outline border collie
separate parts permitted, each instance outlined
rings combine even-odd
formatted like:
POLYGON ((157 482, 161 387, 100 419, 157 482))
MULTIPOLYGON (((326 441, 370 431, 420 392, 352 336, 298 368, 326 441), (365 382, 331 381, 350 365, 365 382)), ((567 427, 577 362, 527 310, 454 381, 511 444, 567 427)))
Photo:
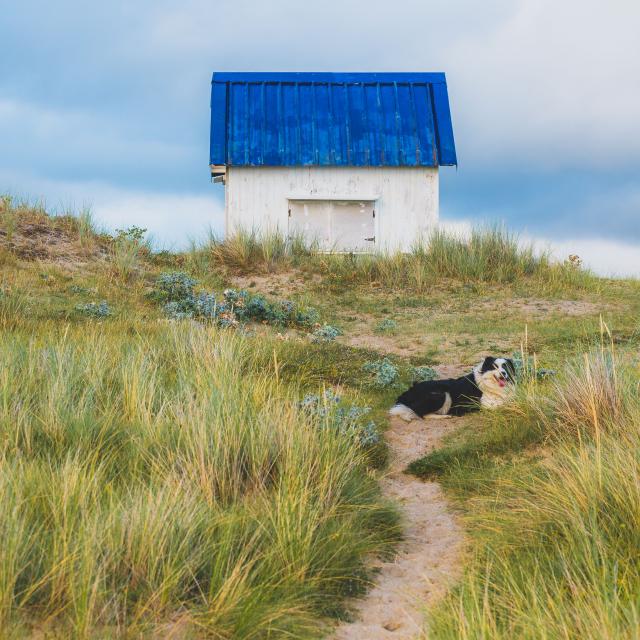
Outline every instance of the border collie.
POLYGON ((389 413, 393 416, 398 416, 408 422, 429 415, 433 417, 443 417, 460 416, 483 407, 494 408, 504 403, 510 394, 515 378, 515 368, 512 359, 487 357, 467 375, 459 378, 428 381, 416 383, 409 389, 399 396, 389 413))

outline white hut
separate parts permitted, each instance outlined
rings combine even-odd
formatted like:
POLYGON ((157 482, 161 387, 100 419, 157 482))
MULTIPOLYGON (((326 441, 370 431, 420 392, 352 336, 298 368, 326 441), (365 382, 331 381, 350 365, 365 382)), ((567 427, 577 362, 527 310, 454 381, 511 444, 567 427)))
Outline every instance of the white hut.
POLYGON ((418 237, 424 236, 437 224, 439 213, 439 166, 457 165, 446 82, 444 73, 215 73, 212 82, 210 163, 213 180, 225 182, 226 233, 241 229, 263 232, 277 230, 287 234, 302 234, 325 250, 365 252, 376 250, 409 250, 418 237))

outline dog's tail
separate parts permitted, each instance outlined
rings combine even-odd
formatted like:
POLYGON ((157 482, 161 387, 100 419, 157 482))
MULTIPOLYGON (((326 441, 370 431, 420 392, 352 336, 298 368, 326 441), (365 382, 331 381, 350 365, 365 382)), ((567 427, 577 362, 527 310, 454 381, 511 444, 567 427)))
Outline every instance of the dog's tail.
POLYGON ((398 403, 391 408, 388 412, 390 416, 396 416, 401 418, 407 422, 410 422, 415 419, 418 419, 419 417, 414 411, 405 405, 398 403))

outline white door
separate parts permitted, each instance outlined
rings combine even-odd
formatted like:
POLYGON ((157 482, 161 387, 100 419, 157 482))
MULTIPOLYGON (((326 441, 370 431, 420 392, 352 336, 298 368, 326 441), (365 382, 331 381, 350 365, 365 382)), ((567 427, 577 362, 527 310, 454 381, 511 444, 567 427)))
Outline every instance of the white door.
POLYGON ((363 252, 372 251, 375 247, 375 218, 374 203, 370 201, 344 201, 316 200, 312 201, 292 200, 289 204, 289 235, 302 234, 308 241, 317 243, 319 249, 324 251, 363 252))

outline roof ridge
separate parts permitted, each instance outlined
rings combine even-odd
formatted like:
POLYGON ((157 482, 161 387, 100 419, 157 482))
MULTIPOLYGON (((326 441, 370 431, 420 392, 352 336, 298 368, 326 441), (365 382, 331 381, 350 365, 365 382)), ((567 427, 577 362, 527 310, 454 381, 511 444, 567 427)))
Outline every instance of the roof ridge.
POLYGON ((329 83, 390 82, 415 83, 427 83, 431 84, 446 83, 446 77, 444 72, 314 72, 235 72, 223 71, 213 73, 212 82, 294 82, 306 83, 310 82, 329 83))

